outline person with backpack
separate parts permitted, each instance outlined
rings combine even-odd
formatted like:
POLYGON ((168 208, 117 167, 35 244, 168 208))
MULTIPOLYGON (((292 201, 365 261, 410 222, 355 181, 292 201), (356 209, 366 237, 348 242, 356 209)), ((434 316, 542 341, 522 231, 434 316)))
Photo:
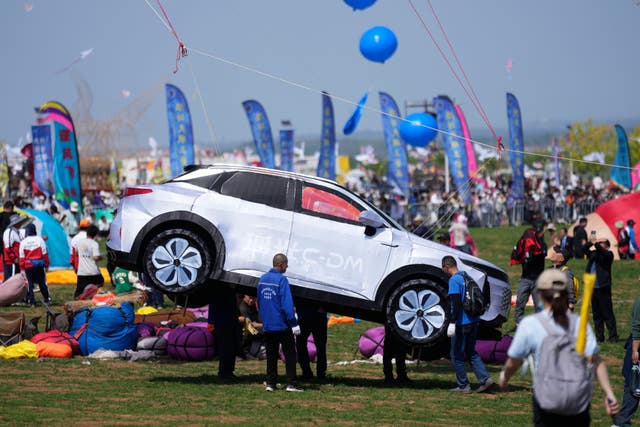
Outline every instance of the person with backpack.
POLYGON ((475 391, 479 393, 489 390, 495 383, 491 378, 481 358, 475 349, 476 338, 478 329, 479 317, 476 313, 469 314, 464 308, 465 304, 465 297, 471 278, 464 272, 459 270, 454 257, 448 255, 442 258, 442 270, 449 278, 448 292, 451 310, 451 321, 448 327, 447 334, 451 339, 451 356, 455 370, 457 387, 450 390, 455 393, 468 394, 472 392, 465 365, 465 356, 469 359, 471 366, 480 385, 475 391))
POLYGON ((516 328, 523 317, 528 299, 531 295, 537 311, 539 308, 539 302, 537 293, 535 291, 535 283, 539 276, 545 270, 545 259, 547 252, 547 248, 543 238, 547 225, 545 221, 539 221, 532 227, 526 230, 516 244, 511 256, 511 265, 522 264, 522 270, 521 277, 518 283, 516 304, 514 312, 514 319, 516 324, 516 328))
POLYGON ((575 343, 578 332, 579 316, 568 311, 568 291, 569 283, 565 274, 554 269, 548 269, 541 274, 536 283, 536 290, 545 308, 541 312, 525 317, 518 328, 508 351, 508 358, 500 375, 499 384, 502 389, 506 389, 510 379, 522 364, 524 359, 533 356, 533 425, 538 426, 588 426, 590 422, 589 410, 592 394, 594 373, 605 396, 605 406, 607 414, 614 415, 619 411, 618 403, 612 390, 606 366, 599 354, 599 350, 592 328, 587 324, 584 357, 575 351, 575 343), (588 369, 592 365, 593 373, 588 369))
POLYGON ((559 270, 565 274, 569 283, 568 290, 568 304, 569 310, 573 312, 577 301, 577 293, 579 289, 579 282, 567 264, 568 258, 565 253, 560 250, 558 250, 551 256, 552 266, 551 268, 559 270))
POLYGON ((629 234, 625 227, 624 221, 619 220, 614 223, 616 230, 616 235, 619 258, 622 260, 630 258, 630 243, 629 234))
POLYGON ((636 392, 634 382, 632 366, 638 366, 640 363, 640 357, 639 353, 640 345, 640 295, 635 300, 632 311, 630 326, 631 332, 625 345, 625 355, 622 370, 622 374, 624 378, 624 390, 622 402, 622 406, 615 420, 615 425, 621 427, 627 427, 631 426, 631 419, 637 410, 639 403, 639 398, 636 392))

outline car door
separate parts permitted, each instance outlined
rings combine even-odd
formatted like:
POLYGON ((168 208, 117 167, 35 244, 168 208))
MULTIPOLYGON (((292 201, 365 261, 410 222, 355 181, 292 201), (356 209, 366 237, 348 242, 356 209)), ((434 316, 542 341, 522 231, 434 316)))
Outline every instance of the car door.
POLYGON ((294 282, 304 283, 308 287, 354 297, 372 299, 378 283, 384 275, 392 246, 392 230, 387 227, 378 228, 372 236, 365 235, 365 227, 357 221, 361 212, 369 208, 354 196, 339 187, 323 183, 315 184, 303 181, 297 181, 296 197, 290 243, 288 251, 289 263, 287 275, 294 282))
POLYGON ((271 269, 273 256, 277 253, 286 253, 288 247, 293 213, 295 182, 288 177, 250 171, 240 171, 226 174, 224 178, 217 181, 212 191, 199 199, 194 207, 194 211, 199 211, 216 226, 222 235, 225 246, 225 255, 224 270, 256 276, 271 269))

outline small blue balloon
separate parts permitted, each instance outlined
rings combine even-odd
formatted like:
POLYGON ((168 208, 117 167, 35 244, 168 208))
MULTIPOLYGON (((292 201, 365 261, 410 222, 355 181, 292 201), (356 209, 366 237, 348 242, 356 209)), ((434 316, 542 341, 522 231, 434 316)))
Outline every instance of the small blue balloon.
POLYGON ((355 10, 363 10, 373 5, 376 1, 377 0, 345 0, 343 1, 355 10))
POLYGON ((381 26, 377 26, 368 30, 361 36, 360 43, 360 51, 364 57, 372 61, 383 63, 395 53, 398 43, 395 34, 388 28, 381 26))
POLYGON ((437 135, 437 122, 435 117, 428 113, 414 113, 405 117, 405 121, 401 121, 399 128, 399 131, 402 138, 407 144, 418 147, 426 147, 437 135))

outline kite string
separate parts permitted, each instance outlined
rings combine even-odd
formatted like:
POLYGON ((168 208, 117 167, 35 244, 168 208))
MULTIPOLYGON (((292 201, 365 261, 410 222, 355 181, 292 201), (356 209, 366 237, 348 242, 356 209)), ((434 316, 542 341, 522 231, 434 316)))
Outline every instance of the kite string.
POLYGON ((178 48, 177 52, 175 70, 174 68, 173 74, 176 74, 178 70, 178 63, 181 58, 187 56, 188 52, 184 44, 180 39, 171 22, 167 14, 160 1, 161 0, 157 0, 158 5, 161 10, 168 25, 172 33, 176 39, 178 43, 178 48))

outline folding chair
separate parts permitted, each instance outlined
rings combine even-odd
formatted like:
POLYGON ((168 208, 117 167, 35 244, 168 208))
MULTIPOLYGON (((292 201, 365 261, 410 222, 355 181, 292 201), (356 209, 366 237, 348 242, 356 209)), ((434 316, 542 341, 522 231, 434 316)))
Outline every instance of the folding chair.
POLYGON ((20 342, 22 338, 25 326, 26 320, 24 312, 0 312, 0 345, 7 346, 20 342))

